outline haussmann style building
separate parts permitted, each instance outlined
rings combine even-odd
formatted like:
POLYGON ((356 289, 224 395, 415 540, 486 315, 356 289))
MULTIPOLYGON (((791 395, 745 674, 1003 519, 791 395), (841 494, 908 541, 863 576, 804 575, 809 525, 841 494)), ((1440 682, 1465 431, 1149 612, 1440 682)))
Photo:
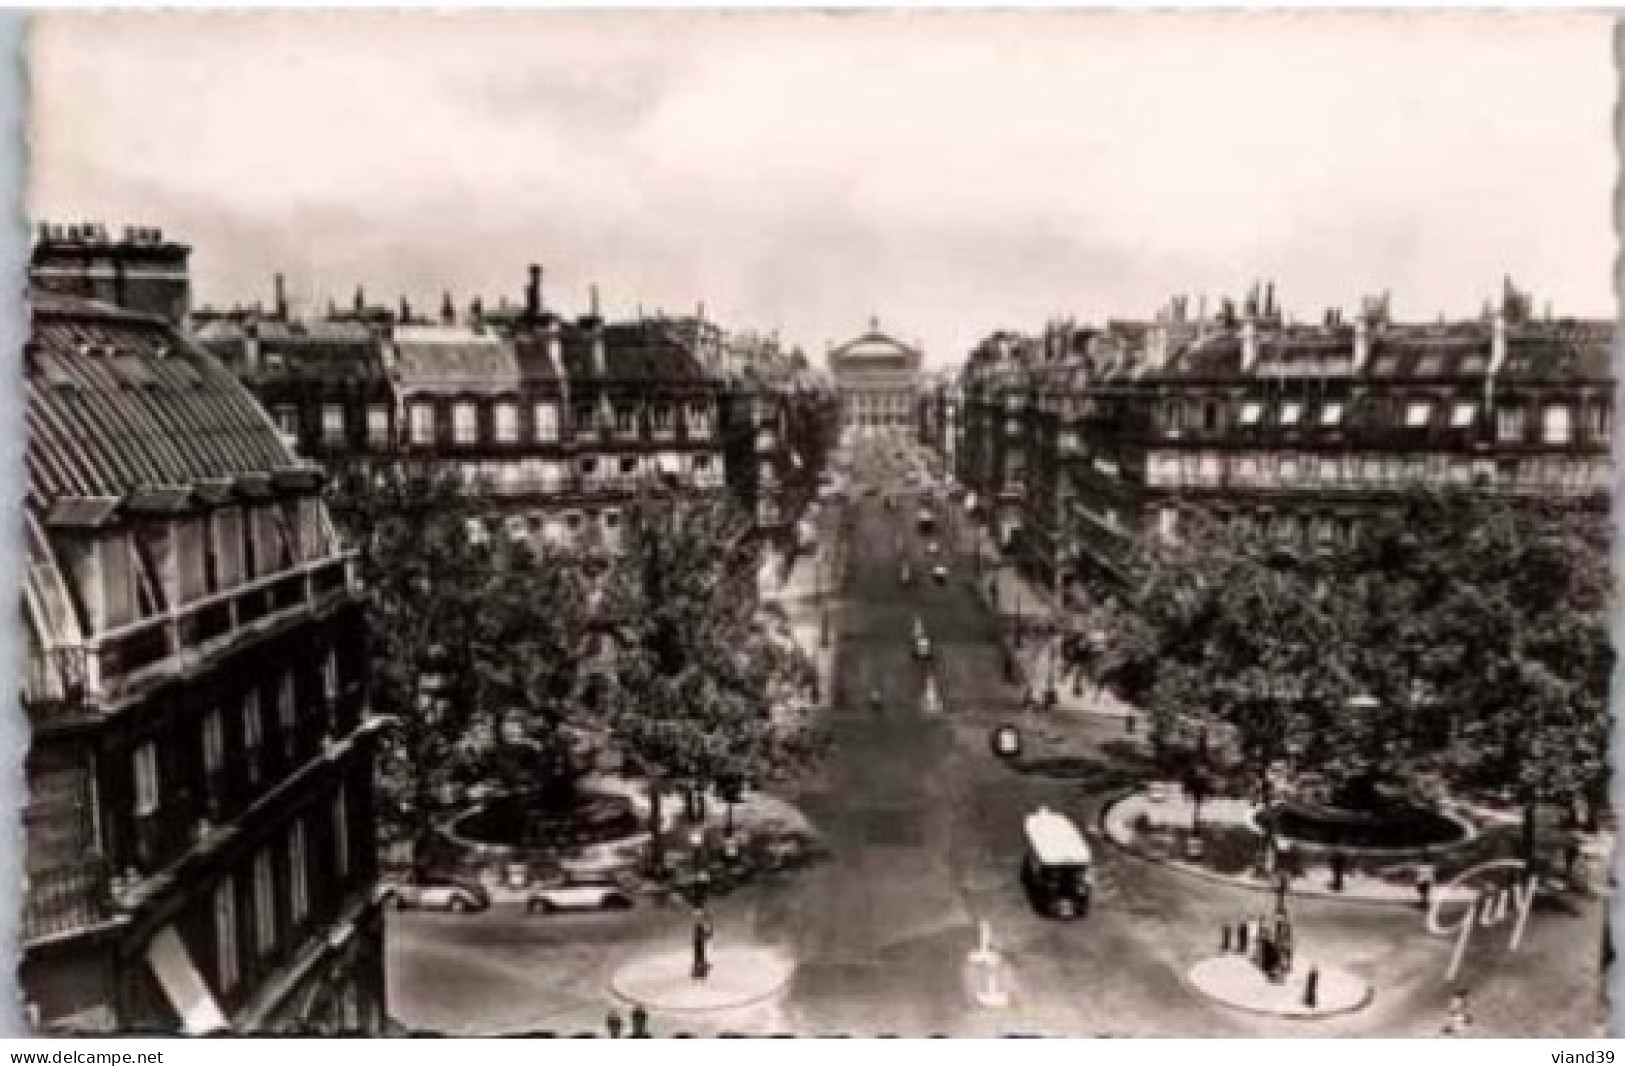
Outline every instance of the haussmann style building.
POLYGON ((376 720, 367 713, 364 629, 349 556, 338 543, 321 500, 322 472, 295 456, 247 388, 178 327, 189 301, 184 248, 147 229, 112 237, 100 226, 44 227, 34 255, 31 330, 23 358, 28 424, 22 704, 30 727, 21 980, 28 1016, 39 1032, 379 1032, 384 1022, 384 982, 372 797, 376 720))

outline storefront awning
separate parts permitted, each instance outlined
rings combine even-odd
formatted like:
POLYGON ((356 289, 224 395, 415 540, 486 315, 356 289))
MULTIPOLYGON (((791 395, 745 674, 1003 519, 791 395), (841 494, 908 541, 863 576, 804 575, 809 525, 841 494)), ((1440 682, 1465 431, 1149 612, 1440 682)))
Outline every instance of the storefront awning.
POLYGON ((183 1032, 187 1035, 203 1035, 227 1030, 231 1027, 194 963, 185 945, 172 927, 165 927, 150 943, 147 952, 147 961, 171 1005, 181 1019, 183 1032))

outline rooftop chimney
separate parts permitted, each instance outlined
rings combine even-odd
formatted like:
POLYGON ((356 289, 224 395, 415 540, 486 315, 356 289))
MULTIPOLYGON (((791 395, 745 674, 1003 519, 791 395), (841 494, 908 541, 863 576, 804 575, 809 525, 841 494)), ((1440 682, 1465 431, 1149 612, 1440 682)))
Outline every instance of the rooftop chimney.
POLYGON ((359 314, 365 310, 365 297, 363 288, 358 285, 354 297, 354 311, 359 314))
POLYGON ((533 321, 539 319, 542 311, 542 266, 533 263, 529 268, 529 280, 526 291, 526 302, 525 309, 526 317, 533 321))
POLYGON ((274 276, 274 293, 275 313, 279 319, 284 320, 288 317, 288 306, 284 275, 277 272, 274 276))
POLYGON ((440 315, 442 325, 447 326, 455 325, 457 315, 455 305, 451 295, 448 291, 443 293, 443 301, 440 315))
POLYGON ((1362 315, 1356 318, 1354 334, 1354 342, 1352 358, 1352 368, 1358 372, 1364 369, 1369 359, 1370 349, 1370 323, 1367 315, 1362 315))
POLYGON ((1493 376, 1498 373, 1504 365, 1508 354, 1507 317, 1504 310, 1497 310, 1492 321, 1491 352, 1488 373, 1493 376))
POLYGON ((412 320, 412 314, 410 305, 406 297, 402 296, 400 301, 399 320, 402 324, 409 324, 412 320))
POLYGON ((1241 370, 1245 373, 1251 372, 1257 361, 1259 348, 1256 321, 1252 315, 1248 315, 1242 324, 1241 333, 1241 370))
POLYGON ((597 284, 592 284, 589 289, 589 316, 596 321, 601 320, 599 290, 597 284))

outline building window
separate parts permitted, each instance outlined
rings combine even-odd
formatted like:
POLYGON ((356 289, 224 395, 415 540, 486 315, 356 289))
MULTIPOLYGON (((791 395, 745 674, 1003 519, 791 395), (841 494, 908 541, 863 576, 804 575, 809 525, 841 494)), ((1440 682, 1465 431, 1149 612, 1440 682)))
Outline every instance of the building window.
POLYGON ((654 433, 660 435, 670 434, 672 430, 672 412, 669 406, 659 405, 652 409, 651 416, 651 426, 654 433))
POLYGON ((279 684, 277 696, 278 723, 286 753, 291 756, 293 749, 293 741, 297 723, 297 705, 295 679, 292 671, 283 675, 279 684))
POLYGON ((284 404, 276 406, 275 417, 278 428, 284 435, 295 438, 299 437, 300 424, 299 409, 293 405, 284 404))
POLYGON ((584 456, 579 461, 579 472, 584 477, 592 477, 596 475, 597 471, 598 459, 594 456, 584 456))
POLYGON ((1320 414, 1320 424, 1324 427, 1331 427, 1340 425, 1343 417, 1343 404, 1339 402, 1327 402, 1322 406, 1320 414))
POLYGON ((633 475, 637 472, 638 461, 637 457, 632 455, 622 455, 619 460, 620 474, 628 476, 633 475))
POLYGON ((1212 433, 1218 429, 1219 419, 1219 408, 1217 402, 1209 401, 1202 405, 1201 412, 1201 427, 1204 432, 1212 433))
POLYGON ((533 409, 535 439, 540 442, 553 442, 559 440, 558 408, 553 403, 536 403, 533 409))
POLYGON ((1406 428, 1415 429, 1426 428, 1431 420, 1432 408, 1431 403, 1424 401, 1413 401, 1406 406, 1405 423, 1406 428))
POLYGON ((225 743, 223 718, 218 708, 213 708, 204 715, 202 731, 203 761, 205 773, 211 775, 218 773, 225 767, 225 743))
POLYGON ((498 442, 504 444, 513 444, 518 442, 519 434, 517 405, 511 402, 499 402, 495 408, 495 435, 498 442))
POLYGON ((243 730, 247 772, 250 783, 257 783, 260 769, 260 754, 263 743, 263 723, 258 689, 250 689, 245 696, 243 706, 243 730))
POLYGON ((322 429, 322 439, 325 444, 334 445, 342 444, 345 440, 345 413, 342 405, 333 403, 323 404, 321 413, 322 429))
POLYGON ((323 683, 324 695, 329 701, 334 700, 338 697, 340 688, 340 666, 337 648, 329 647, 323 662, 323 683))
POLYGON ((414 444, 425 445, 434 443, 435 427, 434 411, 432 405, 420 403, 411 406, 411 439, 414 444))
POLYGON ((389 410, 385 405, 373 404, 367 408, 367 435, 369 444, 375 447, 384 447, 389 443, 390 433, 390 421, 389 410))
POLYGON ((1604 441, 1610 436, 1611 409, 1607 403, 1598 401, 1587 405, 1584 410, 1587 421, 1586 429, 1589 436, 1595 441, 1604 441))
POLYGON ((1568 444, 1572 439, 1571 410, 1569 406, 1562 404, 1552 404, 1545 407, 1543 414, 1542 433, 1544 443, 1557 445, 1568 444))
POLYGON ((138 818, 149 816, 158 810, 160 793, 159 769, 156 744, 149 741, 136 746, 133 754, 134 790, 134 813, 138 818))
POLYGON ((472 445, 478 442, 478 421, 476 404, 465 401, 453 405, 453 434, 454 442, 461 445, 472 445))
POLYGON ((1262 410, 1262 405, 1257 402, 1246 402, 1241 410, 1240 423, 1245 426, 1252 426, 1258 423, 1262 410))
POLYGON ((341 783, 332 801, 331 812, 333 836, 335 852, 335 870, 339 877, 346 877, 350 872, 349 820, 346 786, 341 783))
POLYGON ((617 433, 623 436, 637 436, 636 414, 634 410, 628 407, 616 407, 614 414, 615 425, 617 433))
POLYGON ((302 818, 291 827, 288 840, 288 858, 290 878, 290 899, 291 919, 294 924, 302 922, 309 914, 309 893, 307 851, 305 824, 302 818))
POLYGON ((213 912, 215 932, 217 979, 220 992, 228 992, 234 988, 240 978, 238 943, 238 933, 235 880, 228 875, 216 887, 213 894, 213 912))
POLYGON ((1521 441, 1524 436, 1524 412, 1522 408, 1516 407, 1502 407, 1497 412, 1497 437, 1500 442, 1509 443, 1521 441))
POLYGON ((1301 402, 1289 401, 1282 404, 1280 415, 1280 425, 1285 426, 1294 426, 1298 425, 1302 412, 1303 406, 1301 402))
POLYGON ((256 944, 260 954, 267 954, 275 948, 277 937, 277 917, 275 911, 275 888, 271 852, 263 850, 256 855, 253 865, 253 880, 256 944))
POLYGON ((1475 421, 1476 411, 1476 405, 1471 402, 1458 402, 1453 409, 1451 421, 1452 428, 1463 429, 1471 427, 1475 421))

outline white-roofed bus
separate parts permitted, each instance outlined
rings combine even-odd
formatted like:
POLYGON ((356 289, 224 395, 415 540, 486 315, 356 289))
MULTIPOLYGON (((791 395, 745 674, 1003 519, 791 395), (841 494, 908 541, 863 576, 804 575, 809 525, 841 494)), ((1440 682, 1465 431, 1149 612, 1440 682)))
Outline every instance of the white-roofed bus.
POLYGON ((1092 852, 1078 827, 1068 818, 1047 808, 1041 807, 1026 817, 1024 825, 1026 851, 1022 874, 1023 883, 1034 906, 1041 913, 1055 918, 1068 919, 1082 917, 1088 912, 1092 883, 1092 852))

